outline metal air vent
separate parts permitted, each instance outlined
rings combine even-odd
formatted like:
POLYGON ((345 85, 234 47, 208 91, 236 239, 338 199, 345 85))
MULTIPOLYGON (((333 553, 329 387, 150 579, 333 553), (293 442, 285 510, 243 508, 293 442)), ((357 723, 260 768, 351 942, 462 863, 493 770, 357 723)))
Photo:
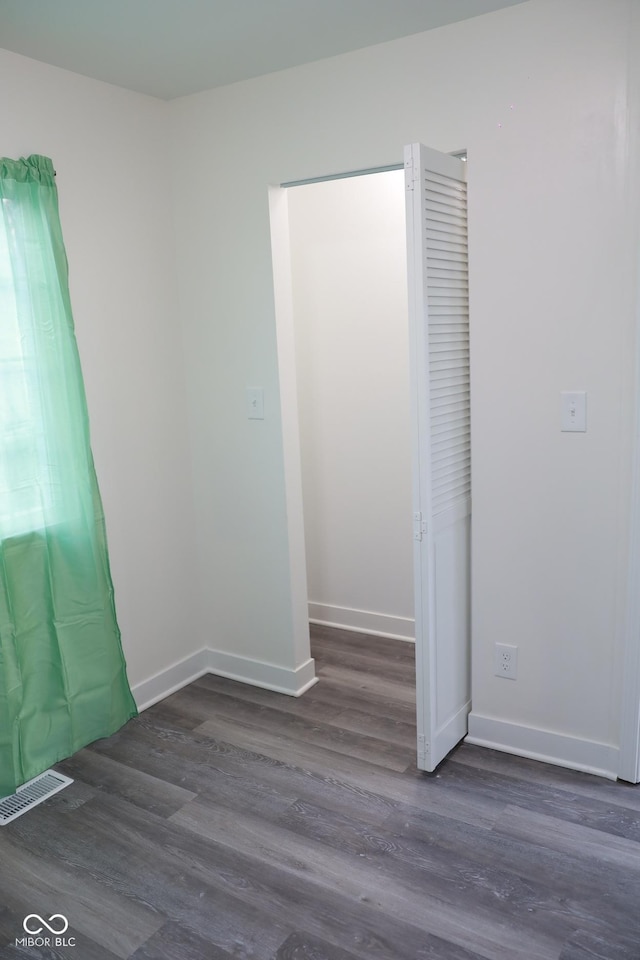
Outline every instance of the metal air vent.
POLYGON ((37 805, 71 784, 73 780, 53 770, 48 770, 18 788, 15 794, 0 800, 0 826, 4 826, 37 805))

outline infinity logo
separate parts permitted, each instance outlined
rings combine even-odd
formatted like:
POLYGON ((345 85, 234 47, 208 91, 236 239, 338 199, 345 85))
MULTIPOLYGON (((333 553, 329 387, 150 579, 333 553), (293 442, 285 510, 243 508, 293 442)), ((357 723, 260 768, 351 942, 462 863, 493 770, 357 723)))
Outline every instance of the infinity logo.
POLYGON ((23 929, 29 934, 36 935, 42 932, 44 926, 54 935, 59 936, 65 933, 69 926, 67 918, 60 914, 50 916, 48 922, 40 916, 36 914, 31 914, 26 917, 23 922, 23 929), (41 924, 37 929, 32 929, 28 921, 35 921, 41 924), (61 921, 62 924, 59 930, 56 926, 52 926, 51 923, 57 920, 61 921))

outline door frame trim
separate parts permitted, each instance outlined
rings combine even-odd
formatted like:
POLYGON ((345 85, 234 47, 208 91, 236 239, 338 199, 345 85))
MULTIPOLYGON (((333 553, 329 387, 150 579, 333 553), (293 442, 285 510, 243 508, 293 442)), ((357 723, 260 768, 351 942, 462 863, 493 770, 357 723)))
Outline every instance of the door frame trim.
MULTIPOLYGON (((631 483, 628 563, 626 584, 627 596, 624 614, 621 658, 622 678, 622 692, 620 714, 619 778, 634 783, 640 782, 640 232, 637 226, 632 241, 634 248, 631 259, 635 276, 634 328, 635 332, 633 384, 632 393, 634 401, 631 440, 631 483)), ((640 205, 640 135, 634 122, 640 114, 640 63, 637 58, 629 57, 627 114, 629 201, 631 209, 637 210, 640 205)), ((640 11, 634 6, 630 13, 627 50, 632 51, 640 38, 640 11)))

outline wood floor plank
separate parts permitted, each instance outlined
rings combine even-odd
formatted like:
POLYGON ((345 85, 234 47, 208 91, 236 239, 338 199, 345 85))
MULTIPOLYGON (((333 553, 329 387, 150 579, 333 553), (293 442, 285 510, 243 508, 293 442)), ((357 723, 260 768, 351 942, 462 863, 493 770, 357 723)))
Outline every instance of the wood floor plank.
POLYGON ((383 714, 376 715, 351 708, 348 708, 334 715, 332 722, 344 729, 373 736, 390 744, 394 744, 409 752, 412 759, 414 758, 417 740, 415 720, 405 722, 391 718, 383 714))
POLYGON ((614 781, 604 778, 481 747, 463 742, 450 757, 455 763, 524 782, 535 784, 548 791, 558 788, 572 793, 582 798, 591 798, 609 804, 640 812, 640 790, 638 786, 620 781, 614 781))
MULTIPOLYGON (((495 960, 558 960, 557 940, 538 927, 529 925, 527 944, 523 946, 521 932, 505 926, 495 899, 488 909, 479 899, 460 898, 461 902, 444 901, 432 887, 428 870, 419 878, 417 872, 404 870, 400 861, 396 861, 396 869, 390 869, 384 846, 363 847, 355 857, 338 843, 329 853, 323 844, 258 818, 220 810, 213 804, 195 800, 171 817, 172 821, 218 843, 229 844, 235 850, 277 866, 295 878, 295 885, 310 881, 323 891, 336 891, 345 902, 366 902, 387 916, 421 928, 425 932, 495 960)), ((570 931, 564 926, 564 937, 570 931)))
POLYGON ((325 679, 331 681, 336 689, 344 690, 347 696, 352 689, 360 693, 364 692, 371 696, 378 696, 412 706, 415 702, 415 689, 405 681, 388 679, 375 674, 364 674, 355 669, 351 669, 328 663, 319 667, 318 673, 321 681, 325 679))
MULTIPOLYGON (((105 875, 117 877, 119 887, 133 897, 143 896, 167 909, 172 901, 173 919, 200 936, 229 951, 234 930, 243 932, 244 955, 269 960, 294 929, 302 929, 339 946, 352 937, 352 951, 365 960, 422 960, 434 946, 447 943, 422 929, 380 912, 363 893, 356 901, 347 900, 332 888, 314 882, 311 877, 295 878, 286 870, 238 844, 232 845, 183 828, 171 820, 157 818, 110 795, 100 795, 78 813, 77 834, 60 838, 51 827, 45 832, 48 853, 72 846, 74 859, 87 870, 92 859, 83 836, 91 831, 100 852, 100 869, 105 875), (146 851, 145 861, 155 861, 155 874, 131 861, 130 851, 146 851), (116 835, 113 831, 113 822, 119 823, 116 835)), ((469 950, 464 960, 478 960, 478 954, 469 950)))
MULTIPOLYGON (((6 826, 0 839, 0 858, 2 873, 0 877, 0 901, 16 914, 38 912, 48 916, 61 912, 69 921, 69 935, 76 935, 80 944, 85 937, 125 960, 164 923, 164 918, 142 901, 131 902, 112 885, 103 886, 90 869, 86 875, 79 875, 74 869, 66 847, 62 844, 55 859, 44 864, 44 838, 37 825, 46 818, 43 810, 38 818, 26 815, 6 826), (100 904, 100 913, 96 912, 96 904, 100 904)), ((57 821, 59 836, 72 834, 81 815, 94 800, 78 808, 72 819, 53 806, 46 812, 57 821)), ((93 867, 95 854, 89 844, 86 851, 93 867)))
MULTIPOLYGON (((191 931, 174 922, 169 921, 133 954, 130 960, 232 960, 233 954, 196 935, 191 931)), ((244 944, 238 943, 239 949, 244 953, 244 944)))
POLYGON ((69 759, 58 765, 57 769, 69 776, 93 787, 97 790, 112 792, 142 808, 162 816, 168 816, 194 797, 195 793, 161 779, 123 765, 104 756, 99 756, 90 750, 84 749, 69 759))
MULTIPOLYGON (((371 653, 363 643, 361 650, 347 649, 341 649, 338 645, 324 647, 315 658, 321 674, 323 666, 330 665, 348 669, 362 675, 383 676, 410 686, 415 686, 415 664, 413 660, 408 658, 399 658, 395 659, 384 654, 371 653)), ((312 657, 317 647, 312 645, 312 657)))
MULTIPOLYGON (((73 784, 53 796, 48 803, 60 811, 72 815, 81 806, 96 795, 97 790, 88 784, 76 779, 73 784)), ((55 769, 62 770, 62 764, 56 764, 55 769)))
POLYGON ((485 831, 479 829, 465 831, 465 841, 455 852, 450 848, 444 852, 436 843, 407 839, 384 828, 376 831, 360 824, 356 818, 341 817, 312 803, 297 801, 279 819, 278 823, 291 831, 358 858, 376 858, 377 868, 393 885, 398 878, 407 881, 426 896, 441 897, 444 891, 449 903, 463 913, 471 903, 490 917, 496 913, 520 929, 529 931, 528 938, 534 937, 540 925, 561 941, 573 931, 576 921, 576 914, 565 898, 556 896, 547 884, 485 861, 481 865, 474 855, 475 845, 485 831))
POLYGON ((291 935, 280 948, 276 955, 275 960, 356 960, 355 955, 341 948, 320 939, 309 934, 296 932, 291 935))
POLYGON ((349 630, 331 627, 326 627, 316 624, 310 624, 310 633, 313 656, 320 659, 331 649, 350 650, 359 653, 363 651, 381 656, 385 661, 392 660, 406 660, 415 663, 415 642, 393 639, 358 633, 349 630))
POLYGON ((22 923, 26 914, 12 911, 8 906, 0 900, 0 949, 14 940, 16 936, 23 936, 22 923))
POLYGON ((626 869, 610 862, 599 861, 595 871, 588 858, 583 858, 578 848, 571 854, 552 845, 538 845, 494 831, 480 831, 467 824, 458 824, 455 831, 450 830, 445 822, 416 807, 412 809, 406 806, 401 810, 391 815, 383 826, 386 835, 394 840, 406 839, 418 844, 428 844, 430 857, 444 860, 446 866, 461 860, 466 861, 471 877, 486 878, 498 897, 501 889, 493 886, 492 876, 496 873, 514 876, 517 883, 524 879, 553 896, 564 906, 576 929, 582 929, 594 934, 605 934, 607 930, 636 925, 637 884, 626 869))
POLYGON ((134 948, 117 955, 128 958, 170 919, 206 942, 234 954, 242 944, 242 955, 269 960, 293 928, 270 917, 266 892, 261 885, 251 885, 240 864, 225 852, 184 831, 179 831, 169 822, 112 795, 100 794, 78 811, 71 829, 45 804, 37 822, 26 817, 15 821, 24 842, 38 846, 41 870, 48 873, 61 859, 74 868, 80 883, 98 883, 99 889, 93 893, 94 924, 109 923, 109 912, 102 906, 116 888, 134 912, 152 904, 156 921, 151 929, 140 928, 134 948))
MULTIPOLYGON (((352 960, 357 955, 306 933, 296 932, 283 944, 274 960, 352 960)), ((417 960, 478 960, 478 954, 470 953, 465 949, 437 938, 430 938, 424 940, 415 956, 417 960)), ((367 956, 367 954, 358 953, 357 957, 367 956)), ((356 949, 360 948, 357 941, 356 949)))
POLYGON ((571 937, 565 945, 560 956, 560 960, 637 960, 640 956, 640 937, 636 936, 629 937, 625 935, 625 931, 612 929, 605 935, 596 935, 579 931, 571 937))
POLYGON ((360 707, 367 706, 366 710, 346 706, 343 694, 326 701, 322 699, 293 698, 254 688, 255 694, 245 695, 246 687, 239 691, 237 686, 221 685, 217 689, 212 682, 219 678, 207 677, 174 694, 153 708, 154 714, 172 723, 192 729, 216 713, 232 717, 240 714, 247 719, 260 715, 259 710, 265 710, 264 717, 277 717, 278 727, 284 727, 293 734, 295 728, 291 723, 290 716, 336 728, 339 731, 363 734, 385 744, 403 748, 407 753, 407 757, 413 758, 416 745, 416 728, 413 708, 408 715, 411 719, 403 720, 388 716, 369 700, 360 707))
MULTIPOLYGON (((433 833, 426 839, 407 838, 390 830, 388 823, 379 831, 371 830, 354 819, 339 818, 313 804, 298 802, 279 819, 287 828, 359 857, 378 853, 382 858, 380 866, 392 884, 396 875, 412 880, 416 887, 437 896, 443 896, 463 913, 471 902, 491 911, 496 907, 502 917, 523 932, 541 927, 561 941, 580 923, 585 924, 596 888, 581 882, 583 866, 578 864, 568 882, 555 883, 556 862, 549 857, 542 870, 538 864, 532 869, 524 848, 513 848, 511 857, 497 858, 483 850, 486 831, 459 826, 462 835, 456 844, 441 845, 433 833)), ((633 897, 628 889, 621 903, 613 889, 608 898, 610 919, 614 923, 628 915, 633 897)))
POLYGON ((323 748, 287 740, 254 727, 241 723, 228 724, 220 720, 203 723, 195 732, 209 737, 217 742, 228 743, 255 755, 322 775, 330 768, 346 783, 396 803, 419 804, 439 815, 478 823, 489 828, 494 824, 500 806, 493 801, 469 800, 459 792, 448 791, 433 780, 420 776, 411 777, 323 748))
POLYGON ((476 767, 470 768, 456 762, 456 756, 441 771, 441 781, 450 786, 457 784, 473 791, 475 795, 492 798, 509 805, 544 814, 640 842, 640 818, 635 810, 608 802, 606 793, 599 800, 574 793, 566 783, 563 790, 558 783, 553 789, 529 780, 525 781, 515 777, 501 775, 476 767))
POLYGON ((181 729, 167 727, 146 714, 112 737, 92 745, 91 749, 159 777, 164 776, 172 782, 181 783, 198 794, 214 798, 220 803, 256 811, 274 805, 281 811, 299 796, 320 798, 325 805, 338 810, 352 810, 355 803, 363 820, 376 823, 397 809, 397 802, 386 796, 381 796, 358 785, 340 779, 335 770, 324 768, 317 772, 231 745, 217 742, 212 737, 181 729))
POLYGON ((633 881, 640 896, 640 843, 589 827, 508 805, 494 829, 499 835, 519 838, 530 844, 540 845, 600 864, 606 863, 621 867, 635 875, 633 881))
POLYGON ((266 705, 257 705, 226 696, 212 696, 209 692, 196 689, 178 692, 170 699, 177 710, 202 717, 201 722, 216 723, 218 718, 240 724, 256 726, 277 736, 311 745, 316 745, 399 772, 403 771, 414 758, 414 747, 402 747, 379 738, 342 727, 285 713, 266 705))
POLYGON ((374 716, 379 715, 405 723, 415 724, 415 696, 407 698, 402 702, 385 697, 382 690, 373 695, 365 691, 350 690, 346 697, 344 685, 336 684, 326 677, 321 677, 316 685, 299 698, 295 698, 209 674, 198 679, 192 686, 230 695, 242 700, 275 707, 283 711, 327 722, 338 713, 348 707, 374 716))

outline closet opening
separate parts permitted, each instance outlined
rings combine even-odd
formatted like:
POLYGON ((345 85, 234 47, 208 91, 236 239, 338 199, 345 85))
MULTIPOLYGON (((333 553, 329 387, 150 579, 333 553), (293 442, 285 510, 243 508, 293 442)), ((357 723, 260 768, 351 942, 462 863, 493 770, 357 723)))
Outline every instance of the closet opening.
POLYGON ((404 166, 397 165, 286 185, 275 191, 289 248, 277 251, 288 264, 290 300, 288 306, 291 353, 280 375, 295 380, 281 406, 295 408, 304 524, 304 577, 298 579, 311 634, 311 648, 320 682, 312 695, 335 694, 335 705, 355 709, 358 726, 372 734, 376 697, 385 700, 392 715, 378 725, 395 732, 395 745, 415 754, 415 700, 411 434, 404 166))
POLYGON ((329 697, 329 717, 338 709, 371 738, 390 731, 395 739, 382 745, 388 751, 409 747, 420 769, 432 770, 466 733, 470 701, 470 399, 466 163, 415 143, 405 148, 404 168, 358 171, 353 175, 292 182, 270 191, 270 205, 293 627, 297 653, 308 658, 310 628, 320 683, 312 698, 329 697), (391 704, 391 714, 384 714, 382 704, 391 704))

